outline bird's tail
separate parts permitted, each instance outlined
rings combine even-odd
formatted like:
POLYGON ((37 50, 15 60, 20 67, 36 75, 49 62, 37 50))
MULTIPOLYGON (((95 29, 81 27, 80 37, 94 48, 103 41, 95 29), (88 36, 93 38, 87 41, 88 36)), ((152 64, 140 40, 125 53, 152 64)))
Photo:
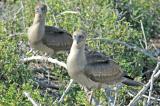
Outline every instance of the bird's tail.
POLYGON ((128 78, 123 78, 125 79, 121 82, 124 84, 130 86, 143 86, 143 83, 138 82, 128 78))

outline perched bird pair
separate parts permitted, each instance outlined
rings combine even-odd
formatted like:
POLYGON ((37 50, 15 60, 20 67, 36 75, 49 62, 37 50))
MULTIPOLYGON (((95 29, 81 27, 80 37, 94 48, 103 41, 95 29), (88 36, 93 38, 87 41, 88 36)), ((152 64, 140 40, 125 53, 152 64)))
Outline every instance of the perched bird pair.
POLYGON ((137 86, 141 85, 141 84, 133 80, 125 74, 117 63, 111 59, 104 55, 100 53, 92 51, 91 52, 85 51, 85 44, 87 36, 87 35, 84 31, 80 30, 73 33, 72 37, 71 38, 70 34, 63 30, 59 29, 55 27, 47 26, 45 26, 45 17, 47 10, 47 9, 46 5, 40 3, 39 2, 35 8, 35 17, 33 23, 33 25, 29 28, 28 37, 31 47, 36 49, 37 50, 43 51, 49 53, 53 53, 58 51, 62 51, 69 50, 70 48, 70 53, 67 59, 67 68, 69 76, 74 80, 80 84, 88 88, 88 89, 95 88, 106 88, 107 85, 117 84, 118 83, 122 83, 133 86, 137 86))

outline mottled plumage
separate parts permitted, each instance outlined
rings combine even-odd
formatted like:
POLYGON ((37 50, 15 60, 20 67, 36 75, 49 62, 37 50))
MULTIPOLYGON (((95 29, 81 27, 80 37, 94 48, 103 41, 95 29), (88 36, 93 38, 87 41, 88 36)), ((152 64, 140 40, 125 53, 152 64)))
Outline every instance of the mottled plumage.
POLYGON ((47 10, 47 6, 43 4, 39 3, 38 3, 35 8, 35 15, 34 20, 32 25, 29 29, 28 32, 28 36, 29 42, 31 47, 37 50, 38 50, 52 54, 55 52, 63 51, 68 50, 70 49, 72 42, 72 38, 70 34, 64 30, 56 27, 50 26, 46 26, 45 23, 45 17, 47 10))
POLYGON ((135 81, 134 81, 126 75, 115 61, 99 52, 94 51, 86 52, 85 49, 85 44, 86 36, 85 32, 81 31, 77 31, 73 33, 73 42, 70 53, 67 60, 67 66, 68 72, 72 79, 73 79, 82 85, 86 86, 88 89, 93 88, 99 88, 103 87, 104 88, 108 85, 110 85, 122 82, 123 83, 134 86, 142 85, 141 84, 135 81))

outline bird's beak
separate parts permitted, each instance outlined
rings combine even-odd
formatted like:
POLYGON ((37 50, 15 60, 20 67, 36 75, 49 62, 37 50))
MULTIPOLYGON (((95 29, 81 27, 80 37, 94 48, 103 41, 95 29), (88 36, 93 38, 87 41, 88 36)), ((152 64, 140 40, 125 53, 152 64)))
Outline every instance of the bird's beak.
POLYGON ((79 44, 81 40, 77 37, 76 38, 76 43, 79 44))
POLYGON ((78 37, 74 37, 73 39, 77 45, 78 43, 79 45, 80 39, 78 37))
POLYGON ((37 9, 36 8, 35 13, 42 14, 42 13, 41 9, 37 9))

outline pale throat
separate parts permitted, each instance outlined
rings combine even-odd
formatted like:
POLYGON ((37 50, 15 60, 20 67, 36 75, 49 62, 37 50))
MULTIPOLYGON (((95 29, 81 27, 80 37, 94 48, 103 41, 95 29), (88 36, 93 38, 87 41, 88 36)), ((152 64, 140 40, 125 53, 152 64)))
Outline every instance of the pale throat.
POLYGON ((37 14, 36 13, 33 21, 33 24, 38 24, 36 23, 45 24, 45 16, 43 15, 37 14))
POLYGON ((75 59, 78 58, 79 60, 79 56, 81 58, 85 58, 85 44, 80 45, 82 46, 77 45, 76 41, 73 41, 72 47, 71 48, 70 55, 72 55, 75 59))
POLYGON ((71 48, 70 53, 67 59, 67 66, 69 73, 73 73, 70 75, 72 76, 72 74, 75 74, 78 70, 82 70, 84 67, 86 63, 85 50, 84 49, 85 45, 78 48, 76 42, 73 41, 72 47, 71 48))
POLYGON ((85 49, 85 43, 81 42, 83 43, 77 44, 77 43, 74 39, 73 41, 73 45, 72 43, 71 51, 83 52, 85 49))

